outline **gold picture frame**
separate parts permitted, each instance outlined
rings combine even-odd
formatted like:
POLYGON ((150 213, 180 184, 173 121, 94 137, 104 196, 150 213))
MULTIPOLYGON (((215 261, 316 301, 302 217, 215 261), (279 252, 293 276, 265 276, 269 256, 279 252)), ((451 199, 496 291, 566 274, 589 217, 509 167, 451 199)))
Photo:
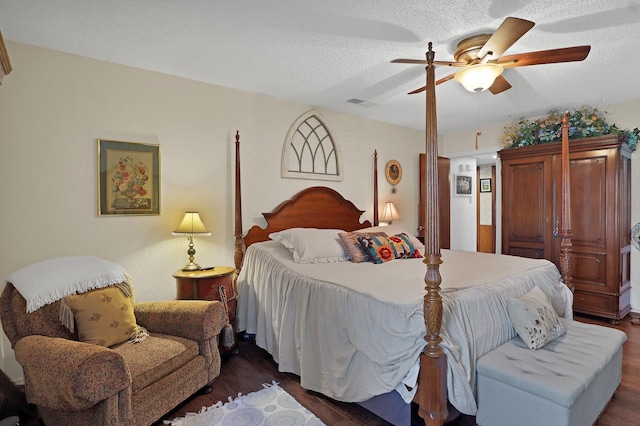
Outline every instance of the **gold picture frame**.
POLYGON ((402 168, 400 164, 397 160, 390 160, 385 167, 385 175, 388 182, 392 185, 397 185, 401 181, 402 177, 402 168))
POLYGON ((98 215, 160 215, 160 156, 159 145, 106 140, 98 139, 98 215))

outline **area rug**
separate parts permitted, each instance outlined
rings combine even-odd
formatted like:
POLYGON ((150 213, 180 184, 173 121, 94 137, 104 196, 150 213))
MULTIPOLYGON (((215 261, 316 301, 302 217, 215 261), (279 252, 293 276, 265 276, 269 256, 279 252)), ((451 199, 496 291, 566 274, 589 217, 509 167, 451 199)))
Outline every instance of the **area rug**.
POLYGON ((204 407, 197 413, 189 413, 184 417, 174 419, 170 421, 164 421, 165 424, 173 426, 209 426, 213 425, 232 426, 325 426, 318 418, 300 404, 274 381, 272 384, 263 384, 264 389, 243 396, 239 394, 237 398, 229 397, 229 402, 223 404, 221 401, 210 407, 204 407))

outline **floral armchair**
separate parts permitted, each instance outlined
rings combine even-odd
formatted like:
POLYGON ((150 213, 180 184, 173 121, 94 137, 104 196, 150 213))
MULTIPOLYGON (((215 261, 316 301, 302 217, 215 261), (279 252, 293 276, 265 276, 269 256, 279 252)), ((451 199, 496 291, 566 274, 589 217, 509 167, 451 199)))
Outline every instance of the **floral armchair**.
POLYGON ((5 332, 15 351, 16 359, 24 369, 26 401, 37 406, 38 414, 46 425, 150 425, 195 392, 210 385, 219 374, 221 361, 218 346, 218 336, 226 321, 224 307, 220 302, 198 301, 173 301, 151 302, 133 304, 136 322, 148 331, 148 338, 136 343, 129 340, 108 347, 79 341, 78 330, 71 331, 59 321, 61 300, 47 305, 27 314, 26 301, 11 283, 7 283, 0 297, 0 318, 5 332))

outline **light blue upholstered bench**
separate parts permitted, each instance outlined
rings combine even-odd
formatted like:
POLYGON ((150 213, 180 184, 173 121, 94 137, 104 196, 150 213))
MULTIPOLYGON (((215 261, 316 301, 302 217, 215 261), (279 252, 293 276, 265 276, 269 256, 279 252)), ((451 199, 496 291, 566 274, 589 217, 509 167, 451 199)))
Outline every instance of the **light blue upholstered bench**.
POLYGON ((559 426, 564 425, 579 426, 592 425, 604 409, 621 381, 622 357, 622 346, 627 336, 619 330, 602 326, 561 319, 566 331, 564 335, 533 352, 518 336, 481 357, 477 364, 477 396, 478 408, 476 420, 479 426, 534 426, 559 426))

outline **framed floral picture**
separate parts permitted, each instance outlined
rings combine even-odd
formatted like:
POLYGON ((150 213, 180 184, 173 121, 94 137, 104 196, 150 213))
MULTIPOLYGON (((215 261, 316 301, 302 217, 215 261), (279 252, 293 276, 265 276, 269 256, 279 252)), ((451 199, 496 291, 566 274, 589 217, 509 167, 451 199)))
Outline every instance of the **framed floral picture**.
POLYGON ((98 139, 98 215, 160 215, 160 158, 159 145, 105 140, 98 139))

